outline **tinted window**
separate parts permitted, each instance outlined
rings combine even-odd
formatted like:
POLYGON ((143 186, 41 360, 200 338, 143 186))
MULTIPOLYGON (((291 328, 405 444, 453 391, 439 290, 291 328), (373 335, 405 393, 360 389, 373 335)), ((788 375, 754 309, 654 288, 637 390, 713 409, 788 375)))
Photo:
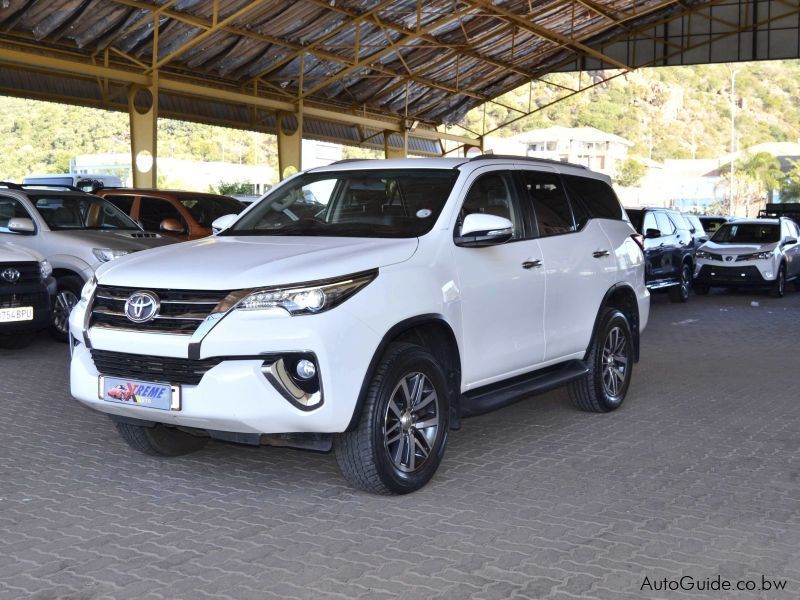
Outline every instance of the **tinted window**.
POLYGON ((662 235, 670 235, 675 232, 675 227, 668 217, 666 213, 660 211, 655 213, 657 227, 660 231, 662 235))
POLYGON ((745 223, 741 224, 731 223, 722 226, 716 232, 711 239, 717 243, 746 243, 761 244, 775 242, 779 241, 780 235, 780 229, 778 224, 745 223))
POLYGON ((650 212, 645 212, 643 227, 642 233, 646 233, 647 230, 652 229, 658 229, 658 225, 654 213, 650 212))
POLYGON ((717 231, 726 221, 726 220, 722 218, 708 217, 700 217, 704 230, 708 233, 713 233, 717 231))
POLYGON ((87 195, 59 196, 48 194, 39 194, 30 196, 32 202, 51 230, 80 229, 138 229, 137 225, 125 214, 107 200, 98 197, 87 195))
POLYGON ((75 180, 71 177, 34 177, 32 178, 24 178, 22 183, 30 185, 39 185, 44 186, 48 185, 63 186, 72 186, 75 180))
POLYGON ((134 198, 133 196, 119 195, 107 195, 103 197, 113 204, 118 208, 124 212, 129 215, 131 215, 134 198))
POLYGON ((526 189, 536 217, 539 233, 543 237, 571 232, 576 230, 571 209, 566 197, 559 176, 553 173, 530 171, 521 171, 523 184, 526 189))
POLYGON ((590 218, 623 219, 623 212, 615 193, 607 183, 601 180, 571 175, 561 176, 566 184, 577 222, 579 214, 586 214, 590 218))
POLYGON ((512 194, 510 180, 508 173, 500 172, 494 172, 479 177, 472 185, 465 199, 460 212, 457 226, 459 231, 465 217, 470 214, 477 213, 499 216, 509 219, 514 225, 514 234, 512 239, 519 239, 522 235, 522 220, 519 208, 516 203, 512 194))
POLYGON ((238 214, 243 211, 244 205, 236 199, 224 196, 180 196, 178 200, 189 212, 194 220, 203 227, 210 228, 213 221, 222 216, 229 214, 238 214))
POLYGON ((11 233, 8 228, 8 222, 14 218, 24 218, 28 219, 31 217, 22 205, 20 201, 9 197, 0 196, 0 232, 5 233, 11 233))
POLYGON ((161 230, 161 222, 167 219, 175 219, 185 230, 186 224, 179 210, 169 202, 158 198, 148 197, 142 197, 140 203, 139 219, 145 230, 157 232, 161 230))
POLYGON ((412 169, 365 170, 363 171, 334 171, 302 174, 271 192, 222 235, 277 235, 365 237, 414 237, 426 234, 433 227, 449 196, 458 174, 456 170, 412 169))

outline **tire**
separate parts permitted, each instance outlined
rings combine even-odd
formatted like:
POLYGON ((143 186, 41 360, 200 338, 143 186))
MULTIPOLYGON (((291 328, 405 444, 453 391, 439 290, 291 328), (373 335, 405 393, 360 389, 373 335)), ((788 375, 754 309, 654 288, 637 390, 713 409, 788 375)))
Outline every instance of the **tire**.
POLYGON ((31 344, 35 336, 33 333, 26 332, 17 334, 5 335, 0 336, 0 348, 12 350, 16 350, 25 348, 31 344))
POLYGON ((184 431, 160 424, 150 427, 139 426, 115 420, 115 425, 121 437, 133 449, 150 456, 173 457, 185 455, 202 449, 208 443, 208 438, 195 436, 184 431))
POLYGON ((631 379, 634 359, 633 338, 627 317, 619 310, 609 309, 603 315, 591 344, 586 361, 590 373, 569 384, 568 389, 571 400, 578 409, 590 412, 605 413, 619 408, 625 398, 631 379), (608 360, 612 361, 610 366, 608 360))
POLYGON ((69 335, 69 323, 68 325, 69 314, 72 309, 79 300, 83 284, 82 280, 78 277, 74 276, 66 276, 58 278, 56 295, 53 304, 53 324, 50 329, 52 337, 58 341, 67 343, 69 335))
POLYGON ((371 380, 359 422, 354 430, 337 435, 334 441, 334 452, 342 474, 352 486, 370 492, 384 494, 405 494, 420 489, 433 477, 445 452, 449 423, 449 393, 444 372, 432 354, 422 347, 405 343, 397 343, 389 346, 379 363, 371 380))
POLYGON ((669 289, 669 293, 670 301, 674 303, 686 303, 689 298, 689 294, 692 280, 691 265, 685 262, 682 266, 679 284, 669 289))
POLYGON ((770 294, 772 297, 779 298, 783 297, 785 293, 786 281, 786 266, 782 263, 779 268, 779 270, 775 280, 770 290, 770 294))
POLYGON ((694 292, 698 295, 708 295, 710 290, 710 285, 703 283, 694 283, 693 288, 694 292))

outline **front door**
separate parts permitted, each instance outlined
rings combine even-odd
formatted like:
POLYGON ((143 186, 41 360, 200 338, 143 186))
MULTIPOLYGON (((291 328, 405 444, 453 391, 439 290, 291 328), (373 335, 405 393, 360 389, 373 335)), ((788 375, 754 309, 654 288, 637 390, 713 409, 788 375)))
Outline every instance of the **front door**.
POLYGON ((482 248, 453 247, 461 299, 464 383, 468 389, 531 370, 542 361, 544 352, 544 304, 545 284, 538 241, 527 237, 526 216, 522 210, 509 172, 484 169, 474 173, 455 226, 455 234, 459 234, 461 224, 467 214, 479 212, 508 218, 514 225, 514 236, 510 242, 482 248))

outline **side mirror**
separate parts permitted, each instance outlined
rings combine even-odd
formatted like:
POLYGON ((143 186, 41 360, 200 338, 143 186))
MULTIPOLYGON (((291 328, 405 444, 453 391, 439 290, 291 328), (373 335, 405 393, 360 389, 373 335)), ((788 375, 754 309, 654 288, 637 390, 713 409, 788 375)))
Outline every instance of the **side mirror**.
POLYGON ((658 238, 662 235, 660 230, 658 229, 657 229, 650 228, 645 231, 645 238, 650 239, 658 238))
POLYGON ((13 218, 8 221, 8 230, 15 233, 31 235, 35 233, 35 226, 32 220, 28 218, 13 218))
POLYGON ((178 219, 172 218, 168 218, 161 221, 160 226, 160 230, 171 233, 185 233, 185 229, 178 219))
POLYGON ((708 242, 710 238, 706 235, 702 235, 704 236, 700 236, 699 240, 703 243, 708 242))
POLYGON ((784 246, 789 245, 797 244, 798 243, 798 239, 794 237, 786 237, 783 243, 784 246))
POLYGON ((462 225, 460 235, 455 238, 456 245, 463 247, 482 247, 501 244, 510 240, 513 235, 513 224, 508 218, 480 213, 474 213, 466 216, 462 225))
POLYGON ((212 222, 212 233, 215 235, 226 229, 232 225, 237 219, 239 215, 233 214, 228 214, 218 218, 212 222))

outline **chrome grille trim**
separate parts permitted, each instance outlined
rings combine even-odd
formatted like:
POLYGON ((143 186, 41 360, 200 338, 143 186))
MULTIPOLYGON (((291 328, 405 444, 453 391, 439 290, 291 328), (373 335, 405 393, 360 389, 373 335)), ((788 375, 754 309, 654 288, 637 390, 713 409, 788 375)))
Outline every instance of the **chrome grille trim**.
POLYGON ((148 289, 159 297, 161 306, 160 314, 150 322, 139 324, 130 321, 124 313, 124 305, 129 295, 143 288, 98 285, 92 304, 90 326, 130 331, 192 335, 196 330, 229 294, 228 291, 209 291, 166 289, 148 289))

